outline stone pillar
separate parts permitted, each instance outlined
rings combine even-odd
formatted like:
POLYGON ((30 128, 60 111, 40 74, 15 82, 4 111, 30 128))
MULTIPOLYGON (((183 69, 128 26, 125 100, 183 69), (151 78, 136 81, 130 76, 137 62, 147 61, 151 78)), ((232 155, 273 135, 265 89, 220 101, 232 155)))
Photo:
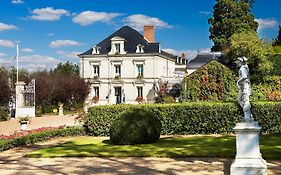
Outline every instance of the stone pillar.
POLYGON ((17 118, 19 115, 19 108, 24 107, 24 93, 23 95, 25 83, 20 81, 15 84, 16 86, 16 110, 15 117, 17 118))
POLYGON ((244 123, 238 123, 234 128, 235 133, 236 131, 236 156, 234 162, 232 163, 230 171, 231 175, 266 175, 267 173, 267 169, 266 162, 262 157, 260 152, 259 143, 259 135, 261 128, 258 124, 258 122, 246 122, 244 123))

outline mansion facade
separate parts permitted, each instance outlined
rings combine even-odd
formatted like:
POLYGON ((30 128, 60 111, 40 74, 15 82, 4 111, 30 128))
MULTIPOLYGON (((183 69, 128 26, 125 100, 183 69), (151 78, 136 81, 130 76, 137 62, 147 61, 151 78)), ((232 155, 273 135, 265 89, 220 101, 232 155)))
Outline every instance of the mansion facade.
POLYGON ((127 26, 125 26, 120 29, 87 51, 79 55, 80 61, 80 76, 91 84, 91 90, 86 103, 99 105, 116 104, 127 104, 150 103, 154 103, 154 97, 156 96, 155 89, 156 84, 160 79, 172 82, 176 80, 180 81, 185 73, 186 64, 186 60, 163 51, 160 48, 160 43, 155 43, 154 38, 154 26, 144 26, 144 35, 127 26))

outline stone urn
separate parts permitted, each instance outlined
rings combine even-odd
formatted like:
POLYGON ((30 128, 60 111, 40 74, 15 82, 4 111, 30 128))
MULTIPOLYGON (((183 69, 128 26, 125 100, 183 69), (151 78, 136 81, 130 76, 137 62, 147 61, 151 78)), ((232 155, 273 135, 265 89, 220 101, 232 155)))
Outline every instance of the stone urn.
POLYGON ((20 130, 22 131, 26 131, 28 127, 28 121, 21 121, 20 124, 20 130))
POLYGON ((19 117, 20 129, 22 131, 23 131, 27 130, 29 121, 30 121, 28 116, 21 116, 23 117, 19 117))

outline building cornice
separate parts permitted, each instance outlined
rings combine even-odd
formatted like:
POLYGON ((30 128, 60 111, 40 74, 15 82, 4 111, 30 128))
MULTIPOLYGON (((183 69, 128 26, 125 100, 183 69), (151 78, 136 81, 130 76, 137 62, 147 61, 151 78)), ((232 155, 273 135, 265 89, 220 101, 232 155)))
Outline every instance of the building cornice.
POLYGON ((78 55, 80 59, 89 58, 117 58, 124 57, 122 58, 129 57, 145 57, 154 56, 158 56, 171 61, 175 62, 176 60, 170 57, 168 57, 160 53, 135 53, 137 54, 133 53, 128 53, 126 54, 117 54, 113 55, 103 54, 99 54, 83 55, 78 55))

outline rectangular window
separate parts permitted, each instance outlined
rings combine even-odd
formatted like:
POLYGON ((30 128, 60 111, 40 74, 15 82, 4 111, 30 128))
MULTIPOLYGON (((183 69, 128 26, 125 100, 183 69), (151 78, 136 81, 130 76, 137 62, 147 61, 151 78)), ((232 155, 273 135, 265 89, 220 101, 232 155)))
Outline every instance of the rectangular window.
POLYGON ((94 96, 97 97, 99 96, 99 87, 95 87, 93 88, 94 92, 93 90, 94 93, 94 96))
POLYGON ((94 65, 93 68, 93 72, 95 78, 95 76, 99 77, 99 66, 98 65, 94 65))
POLYGON ((116 76, 121 77, 121 65, 115 65, 115 77, 118 77, 116 76))
POLYGON ((143 87, 137 87, 138 97, 143 97, 143 87))
POLYGON ((139 78, 143 78, 143 71, 144 73, 143 65, 137 65, 138 77, 139 78))
POLYGON ((120 51, 120 44, 115 44, 115 49, 116 53, 120 53, 121 49, 120 51))

